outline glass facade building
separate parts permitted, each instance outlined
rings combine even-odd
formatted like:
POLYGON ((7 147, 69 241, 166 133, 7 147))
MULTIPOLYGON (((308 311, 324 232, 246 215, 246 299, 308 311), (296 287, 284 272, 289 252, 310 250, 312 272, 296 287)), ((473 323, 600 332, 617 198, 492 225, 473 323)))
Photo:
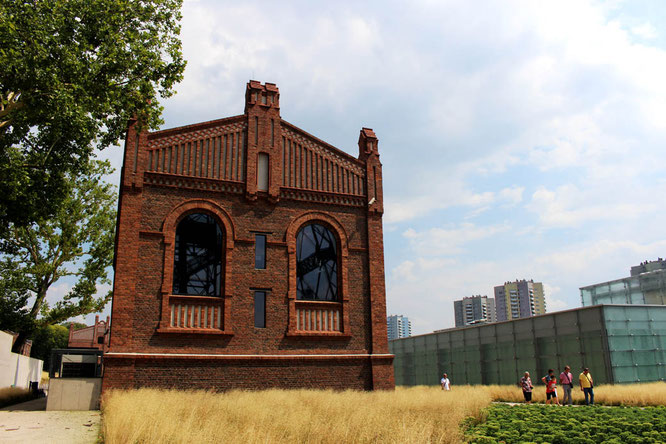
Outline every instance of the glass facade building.
POLYGON ((399 385, 437 385, 442 374, 446 372, 454 384, 516 384, 524 371, 529 371, 536 382, 551 368, 559 371, 567 364, 577 376, 583 366, 589 367, 596 383, 624 383, 666 380, 666 306, 638 305, 606 305, 581 308, 510 321, 446 330, 392 341, 388 344, 394 356, 395 381, 399 385))
POLYGON ((582 306, 589 306, 603 304, 651 304, 666 305, 666 261, 661 259, 657 261, 649 262, 631 268, 631 277, 625 278, 588 286, 580 288, 582 306))

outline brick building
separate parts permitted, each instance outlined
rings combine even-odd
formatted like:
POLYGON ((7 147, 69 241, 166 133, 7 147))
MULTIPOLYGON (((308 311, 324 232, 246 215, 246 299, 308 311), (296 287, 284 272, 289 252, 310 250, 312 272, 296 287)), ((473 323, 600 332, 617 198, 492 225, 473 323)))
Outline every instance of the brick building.
POLYGON ((119 206, 110 350, 105 355, 104 389, 149 386, 211 389, 297 387, 392 389, 394 385, 392 358, 387 345, 382 222, 382 176, 377 137, 371 129, 360 130, 358 157, 351 156, 280 118, 279 89, 272 83, 248 82, 243 115, 154 132, 138 131, 136 122, 130 122, 126 139, 119 206))
POLYGON ((68 348, 94 348, 106 351, 108 349, 110 326, 110 319, 107 315, 106 321, 100 321, 98 316, 96 316, 94 325, 86 327, 76 330, 73 323, 70 323, 69 330, 68 348))

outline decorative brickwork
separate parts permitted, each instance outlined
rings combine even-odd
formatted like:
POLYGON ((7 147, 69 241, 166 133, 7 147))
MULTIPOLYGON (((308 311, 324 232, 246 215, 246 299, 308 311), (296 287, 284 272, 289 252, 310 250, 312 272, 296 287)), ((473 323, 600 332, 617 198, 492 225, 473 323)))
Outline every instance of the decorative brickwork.
POLYGON ((215 389, 285 387, 392 389, 394 385, 392 359, 387 345, 382 222, 383 204, 381 166, 374 131, 362 128, 359 140, 358 159, 280 119, 279 90, 274 84, 252 81, 247 84, 244 115, 150 133, 137 130, 137 122, 130 122, 126 140, 118 218, 110 350, 105 356, 104 389, 148 386, 215 389), (220 296, 173 294, 176 231, 181 220, 198 212, 211 217, 222 231, 220 296), (337 300, 333 301, 297 300, 296 234, 311 222, 325 227, 337 238, 337 300), (254 291, 265 292, 265 328, 255 328, 254 291), (255 234, 266 235, 266 269, 255 269, 255 234))

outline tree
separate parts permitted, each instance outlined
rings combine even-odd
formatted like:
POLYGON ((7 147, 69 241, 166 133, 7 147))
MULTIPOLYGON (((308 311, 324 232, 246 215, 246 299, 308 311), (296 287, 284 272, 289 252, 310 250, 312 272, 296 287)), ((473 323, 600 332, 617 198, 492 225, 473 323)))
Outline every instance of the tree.
POLYGON ((55 325, 47 325, 37 328, 32 338, 33 342, 31 349, 31 356, 44 361, 44 370, 48 371, 50 363, 51 349, 67 348, 69 340, 69 328, 65 325, 55 325))
POLYGON ((101 296, 96 296, 98 284, 110 284, 108 272, 113 260, 116 211, 116 194, 115 187, 103 181, 103 176, 113 171, 108 163, 91 159, 79 175, 68 174, 64 183, 65 197, 52 218, 39 221, 23 227, 11 226, 6 232, 4 253, 0 257, 0 307, 4 314, 0 318, 0 329, 14 330, 20 334, 14 349, 18 349, 38 326, 60 323, 72 317, 102 310, 111 296, 111 292, 101 296), (62 299, 51 306, 45 300, 50 287, 60 279, 71 275, 76 281, 71 290, 62 299), (30 309, 24 305, 31 300, 30 309), (12 313, 4 313, 7 309, 13 309, 12 313))
POLYGON ((124 136, 128 120, 133 117, 151 128, 159 127, 162 108, 156 98, 173 95, 173 86, 182 79, 185 63, 182 57, 179 37, 182 0, 3 0, 0 4, 0 178, 0 236, 11 224, 23 226, 55 214, 62 200, 66 198, 66 181, 86 167, 94 148, 103 149, 118 142, 124 136))

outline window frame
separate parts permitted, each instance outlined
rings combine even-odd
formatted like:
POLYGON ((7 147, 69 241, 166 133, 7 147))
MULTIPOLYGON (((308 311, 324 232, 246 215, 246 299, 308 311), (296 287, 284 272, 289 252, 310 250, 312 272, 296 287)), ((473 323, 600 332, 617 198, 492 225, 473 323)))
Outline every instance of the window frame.
POLYGON ((228 283, 232 281, 232 255, 234 247, 235 227, 232 219, 225 209, 215 202, 205 199, 192 199, 183 202, 173 208, 165 218, 162 226, 161 235, 163 246, 163 263, 161 292, 161 314, 157 332, 173 334, 194 334, 233 335, 230 319, 232 295, 228 293, 228 283), (222 268, 220 278, 220 296, 202 296, 173 294, 175 236, 178 225, 184 218, 193 213, 203 213, 212 217, 222 231, 222 268))
MULTIPOLYGON (((192 212, 180 219, 176 228, 176 234, 174 242, 174 262, 173 279, 172 294, 180 296, 198 296, 221 297, 223 290, 223 271, 225 266, 222 253, 224 242, 224 231, 216 219, 216 218, 205 212, 192 212), (213 284, 214 288, 213 294, 198 294, 186 293, 181 290, 177 292, 176 289, 177 284, 176 279, 178 272, 176 268, 176 258, 177 254, 176 249, 178 246, 178 233, 182 225, 186 220, 195 215, 204 215, 211 219, 215 225, 221 237, 218 245, 216 240, 216 247, 221 249, 217 253, 213 252, 216 256, 219 267, 216 280, 213 284)), ((187 255, 183 260, 187 261, 187 255)), ((182 284, 182 278, 178 285, 182 284)), ((216 231, 215 236, 219 235, 216 231)))
POLYGON ((269 291, 262 289, 253 289, 253 306, 254 328, 258 328, 265 329, 267 328, 267 306, 268 308, 267 300, 269 291), (262 294, 263 300, 263 325, 259 326, 257 324, 257 296, 262 294))
POLYGON ((329 228, 328 224, 323 224, 316 221, 310 221, 310 222, 303 224, 296 233, 296 242, 297 248, 296 255, 297 271, 296 269, 297 281, 297 285, 296 289, 297 293, 296 297, 298 301, 323 302, 339 302, 340 298, 340 272, 339 274, 340 266, 340 257, 339 253, 340 249, 340 240, 335 231, 329 228), (299 262, 298 253, 298 237, 304 230, 313 225, 317 225, 327 230, 333 237, 335 245, 335 299, 330 300, 322 299, 311 299, 299 298, 299 285, 298 266, 299 262))
POLYGON ((287 229, 285 239, 287 244, 288 260, 288 272, 289 284, 287 296, 288 300, 288 324, 286 337, 310 337, 347 338, 351 337, 349 313, 348 268, 349 257, 348 240, 345 230, 341 223, 331 215, 318 212, 307 212, 292 220, 287 229), (334 234, 338 243, 338 298, 337 302, 302 300, 297 300, 297 272, 296 249, 296 236, 300 229, 311 223, 317 223, 324 226, 334 234), (331 319, 326 313, 335 313, 335 320, 331 319), (313 324, 324 328, 311 328, 313 324), (335 329, 331 329, 333 320, 335 329), (303 315, 308 312, 308 319, 303 315), (308 324, 304 328, 304 321, 308 324))
POLYGON ((267 153, 262 151, 257 153, 256 172, 256 188, 258 192, 268 192, 270 188, 270 180, 271 176, 270 171, 270 162, 271 164, 270 155, 267 153), (263 162, 265 158, 265 166, 263 162), (265 187, 263 186, 265 181, 265 187))
POLYGON ((267 267, 267 243, 268 241, 267 234, 263 233, 254 233, 255 242, 254 263, 254 270, 265 270, 267 267), (257 240, 259 237, 263 237, 263 267, 257 267, 258 251, 258 244, 257 240))

